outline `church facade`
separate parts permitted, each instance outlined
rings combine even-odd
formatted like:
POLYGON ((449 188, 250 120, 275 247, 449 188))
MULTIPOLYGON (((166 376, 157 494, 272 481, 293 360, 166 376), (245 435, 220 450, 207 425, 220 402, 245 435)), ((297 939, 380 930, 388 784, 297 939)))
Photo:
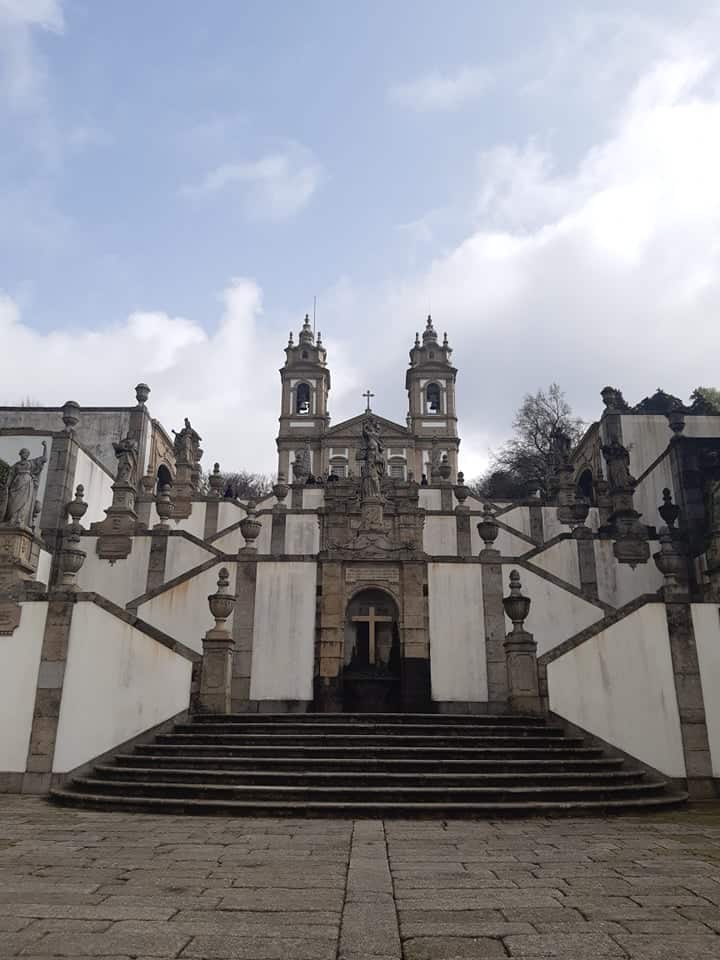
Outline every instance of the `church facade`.
POLYGON ((719 413, 657 400, 631 408, 616 389, 603 390, 604 411, 574 452, 558 441, 550 498, 486 502, 473 496, 462 478, 452 350, 429 318, 410 349, 404 423, 379 416, 367 394, 365 409, 341 424, 330 421, 331 380, 326 349, 306 317, 296 341, 291 337, 280 372, 278 475, 271 494, 257 504, 225 497, 219 468, 202 481, 201 424, 168 431, 149 413, 150 387, 138 383, 134 405, 86 409, 71 401, 57 408, 0 408, 0 698, 16 719, 0 733, 0 783, 7 789, 44 790, 83 765, 193 708, 216 713, 340 712, 550 713, 706 796, 720 774, 720 417, 719 413))

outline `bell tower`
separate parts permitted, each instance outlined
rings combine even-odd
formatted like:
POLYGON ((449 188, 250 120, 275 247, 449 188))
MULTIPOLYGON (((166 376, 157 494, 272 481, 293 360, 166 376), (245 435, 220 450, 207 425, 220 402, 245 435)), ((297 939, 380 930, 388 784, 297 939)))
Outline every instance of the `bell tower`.
POLYGON ((286 360, 280 371, 282 390, 279 433, 277 438, 278 460, 278 471, 292 481, 292 462, 305 450, 309 450, 310 460, 309 469, 312 474, 322 473, 321 454, 321 438, 327 428, 330 419, 327 409, 328 396, 330 389, 330 373, 326 364, 326 353, 320 334, 314 335, 308 314, 306 315, 296 345, 291 331, 286 349, 286 360))
POLYGON ((432 459, 446 454, 451 467, 453 480, 457 474, 459 440, 457 432, 457 418, 455 400, 455 386, 457 370, 451 363, 452 352, 446 333, 441 344, 429 314, 421 339, 417 332, 415 342, 410 352, 410 365, 406 374, 406 389, 408 393, 408 428, 415 438, 415 474, 418 478, 424 475, 431 481, 432 459))

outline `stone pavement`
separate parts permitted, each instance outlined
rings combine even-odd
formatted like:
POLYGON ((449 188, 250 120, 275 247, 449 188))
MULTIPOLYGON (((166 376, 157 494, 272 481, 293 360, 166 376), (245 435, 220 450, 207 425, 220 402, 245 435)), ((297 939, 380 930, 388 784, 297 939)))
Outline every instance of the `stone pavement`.
POLYGON ((241 960, 449 960, 453 958, 636 958, 640 960, 701 960, 720 956, 720 807, 633 819, 414 822, 410 821, 234 820, 98 813, 51 807, 42 799, 0 796, 0 958, 231 958, 241 960))

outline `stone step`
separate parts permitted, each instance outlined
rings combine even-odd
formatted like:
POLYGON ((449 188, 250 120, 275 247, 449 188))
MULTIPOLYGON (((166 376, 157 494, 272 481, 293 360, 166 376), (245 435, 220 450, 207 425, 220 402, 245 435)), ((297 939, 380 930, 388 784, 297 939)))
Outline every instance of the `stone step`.
MULTIPOLYGON (((515 714, 464 714, 418 713, 406 714, 397 712, 391 713, 255 713, 223 714, 220 721, 224 723, 259 724, 267 723, 280 724, 307 724, 390 723, 398 725, 428 725, 433 726, 460 725, 492 726, 496 724, 546 726, 546 718, 531 715, 515 714)), ((192 719, 192 723, 215 723, 220 719, 216 714, 195 714, 192 719)))
POLYGON ((596 785, 591 783, 582 785, 478 787, 474 786, 423 786, 415 787, 348 785, 331 787, 299 785, 226 785, 183 783, 157 779, 143 781, 102 779, 83 777, 72 781, 71 789, 98 794, 103 793, 117 795, 139 794, 143 796, 196 799, 209 798, 230 800, 267 801, 280 800, 310 802, 483 802, 504 803, 519 799, 536 799, 542 802, 615 799, 663 793, 665 782, 644 782, 614 785, 596 785))
MULTIPOLYGON (((144 781, 157 777, 166 782, 221 784, 314 785, 335 786, 339 784, 381 786, 421 786, 426 785, 471 786, 544 785, 581 784, 589 782, 587 771, 565 772, 528 772, 519 770, 511 773, 430 772, 426 771, 406 772, 349 771, 267 770, 251 769, 239 771, 180 767, 173 769, 160 768, 155 764, 144 766, 127 766, 115 764, 99 764, 94 767, 94 776, 99 779, 144 781)), ((646 776, 645 771, 638 769, 600 770, 592 774, 592 785, 638 782, 646 776)))
POLYGON ((374 758, 331 756, 301 758, 280 756, 220 756, 216 754, 197 755, 154 753, 152 744, 139 748, 132 754, 119 754, 114 757, 116 764, 134 766, 144 762, 160 769, 194 768, 200 770, 229 770, 264 769, 283 771, 329 771, 346 772, 350 771, 463 772, 506 772, 510 773, 531 772, 574 771, 585 773, 620 769, 624 763, 623 758, 609 757, 582 759, 536 759, 515 760, 506 758, 483 760, 446 759, 439 755, 429 760, 399 758, 374 758))
POLYGON ((185 742, 165 742, 158 739, 155 743, 136 747, 137 753, 182 753, 188 756, 213 753, 228 756, 257 756, 316 757, 344 755, 366 758, 412 758, 428 760, 436 759, 474 759, 478 760, 505 757, 517 759, 550 759, 559 758, 578 759, 600 757, 603 752, 598 748, 577 747, 519 746, 472 747, 422 746, 417 747, 378 745, 350 746, 345 744, 308 746, 304 745, 266 744, 258 745, 244 744, 240 745, 191 743, 185 742))
POLYGON ((66 789, 54 789, 49 796, 52 801, 72 806, 133 812, 154 812, 178 815, 189 814, 209 816, 311 817, 438 818, 480 818, 544 816, 600 816, 613 813, 643 812, 677 806, 686 802, 687 795, 679 792, 654 794, 650 797, 625 797, 619 800, 547 802, 522 800, 505 803, 468 803, 434 802, 427 803, 369 802, 320 802, 236 801, 158 797, 145 797, 140 795, 110 796, 106 794, 77 792, 66 789))
POLYGON ((445 749, 481 747, 556 746, 559 742, 565 747, 577 747, 583 744, 582 738, 561 738, 543 735, 511 736, 489 734, 459 736, 439 734, 418 735, 356 734, 296 733, 289 735, 282 733, 243 734, 174 732, 158 735, 157 743, 170 744, 178 743, 253 746, 328 746, 342 749, 367 746, 384 746, 411 749, 417 747, 441 747, 445 749))
POLYGON ((359 736, 364 735, 401 736, 450 736, 461 737, 474 736, 493 737, 502 736, 523 737, 527 736, 561 738, 565 735, 562 727, 524 724, 444 724, 434 729, 430 724, 353 723, 325 723, 315 722, 311 724, 295 723, 228 723, 215 720, 201 723, 195 722, 177 724, 174 729, 176 733, 190 734, 237 735, 258 736, 262 735, 311 737, 326 735, 335 737, 344 735, 359 736))

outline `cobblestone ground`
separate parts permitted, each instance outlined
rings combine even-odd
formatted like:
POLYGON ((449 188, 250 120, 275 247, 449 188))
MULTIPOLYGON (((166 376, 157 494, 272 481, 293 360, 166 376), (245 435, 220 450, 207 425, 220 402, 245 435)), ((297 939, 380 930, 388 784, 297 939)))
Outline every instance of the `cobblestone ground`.
POLYGON ((720 956, 720 808, 635 819, 475 822, 226 820, 83 812, 51 807, 37 798, 0 797, 0 958, 231 958, 251 960, 446 960, 453 958, 636 958, 644 960, 702 960, 720 956))

